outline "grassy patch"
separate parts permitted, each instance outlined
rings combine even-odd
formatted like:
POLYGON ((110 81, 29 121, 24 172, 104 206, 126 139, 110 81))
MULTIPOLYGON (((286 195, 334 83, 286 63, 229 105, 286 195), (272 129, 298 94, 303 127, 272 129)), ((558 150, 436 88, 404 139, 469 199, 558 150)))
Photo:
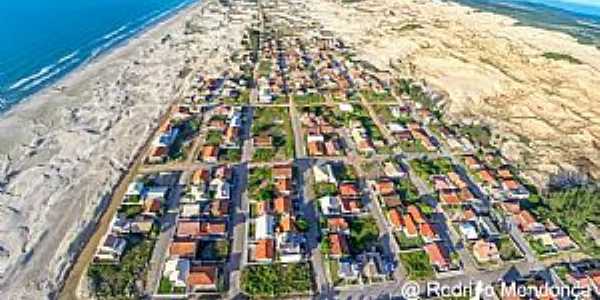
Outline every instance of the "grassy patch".
POLYGON ((418 280, 427 279, 433 277, 434 271, 430 264, 428 256, 424 251, 414 251, 416 252, 400 253, 399 258, 403 265, 407 271, 409 279, 414 280, 418 280))
POLYGON ((311 268, 308 263, 300 263, 296 264, 282 264, 260 265, 248 266, 242 271, 241 284, 245 293, 253 298, 268 297, 273 297, 278 298, 286 295, 299 293, 306 294, 311 290, 313 285, 312 280, 313 276, 311 268))
POLYGON ((497 243, 497 246, 501 259, 505 261, 509 261, 518 259, 523 258, 522 254, 520 252, 515 246, 510 237, 506 236, 500 238, 497 243))
POLYGON ((582 64, 582 61, 567 54, 554 52, 546 52, 541 55, 544 57, 551 60, 561 61, 565 61, 574 64, 582 64))
POLYGON ((364 251, 375 245, 379 237, 379 230, 375 221, 374 217, 365 217, 363 218, 355 219, 350 222, 350 237, 351 251, 356 254, 362 253, 364 251))
POLYGON ((396 232, 395 235, 400 250, 406 250, 420 248, 424 245, 423 241, 420 237, 410 238, 406 236, 403 232, 396 232))

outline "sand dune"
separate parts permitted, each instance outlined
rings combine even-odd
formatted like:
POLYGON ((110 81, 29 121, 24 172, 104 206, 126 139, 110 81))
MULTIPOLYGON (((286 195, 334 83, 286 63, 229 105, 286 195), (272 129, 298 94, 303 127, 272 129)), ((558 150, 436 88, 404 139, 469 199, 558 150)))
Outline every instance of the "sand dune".
POLYGON ((460 122, 479 122, 490 125, 496 135, 500 135, 499 143, 505 154, 523 166, 531 178, 541 184, 551 175, 563 169, 579 169, 600 179, 600 88, 600 51, 594 47, 577 43, 573 38, 561 33, 528 27, 514 26, 516 20, 494 14, 481 12, 450 2, 415 0, 368 0, 345 6, 337 2, 324 2, 313 0, 309 7, 313 16, 323 23, 324 27, 333 31, 355 46, 363 57, 381 68, 389 68, 390 62, 402 62, 405 74, 424 79, 430 84, 448 94, 446 118, 460 122), (554 60, 543 57, 546 52, 566 53, 582 62, 577 64, 562 60, 554 60))

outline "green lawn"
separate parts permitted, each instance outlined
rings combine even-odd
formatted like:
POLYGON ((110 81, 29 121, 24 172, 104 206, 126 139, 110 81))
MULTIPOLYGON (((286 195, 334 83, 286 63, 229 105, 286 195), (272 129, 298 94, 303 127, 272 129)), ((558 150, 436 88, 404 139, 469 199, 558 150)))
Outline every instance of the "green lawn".
POLYGON ((325 100, 323 96, 318 94, 314 94, 310 93, 312 94, 299 95, 295 95, 293 98, 296 105, 302 105, 319 104, 325 102, 325 100))
POLYGON ((299 263, 297 264, 284 264, 254 265, 245 267, 242 272, 241 283, 243 291, 249 296, 253 298, 280 298, 286 295, 295 294, 307 294, 313 289, 313 276, 310 264, 306 263, 299 263))
POLYGON ((505 236, 501 238, 500 238, 497 243, 498 250, 500 254, 501 259, 505 261, 509 261, 519 259, 524 257, 516 247, 509 236, 505 236))
POLYGON ((434 271, 429 261, 428 255, 423 251, 416 251, 414 252, 400 253, 399 258, 402 264, 406 270, 408 274, 408 278, 412 280, 421 280, 430 278, 434 276, 434 271))
POLYGON ((410 238, 406 236, 403 232, 396 232, 395 235, 400 250, 406 250, 420 248, 422 247, 424 243, 421 237, 410 238))
POLYGON ((273 107, 266 108, 262 107, 256 109, 252 129, 253 136, 262 135, 270 135, 273 139, 273 148, 269 149, 257 149, 253 156, 253 160, 257 161, 280 160, 286 160, 294 157, 294 137, 289 115, 287 108, 273 107))
POLYGON ((349 225, 350 229, 350 244, 351 252, 355 254, 359 254, 366 250, 375 245, 379 237, 379 230, 376 223, 374 217, 367 217, 359 218, 351 220, 349 225))

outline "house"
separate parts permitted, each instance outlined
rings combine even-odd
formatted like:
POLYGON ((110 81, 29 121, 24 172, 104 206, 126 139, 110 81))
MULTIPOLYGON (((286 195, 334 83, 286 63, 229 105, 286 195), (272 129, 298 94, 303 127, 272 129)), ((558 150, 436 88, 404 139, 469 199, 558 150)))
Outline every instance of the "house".
POLYGON ((384 196, 391 195, 396 193, 394 182, 390 180, 386 179, 382 179, 373 184, 373 189, 376 195, 384 196))
POLYGON ((280 214, 290 214, 292 209, 292 203, 290 197, 284 196, 279 196, 273 200, 274 208, 275 213, 280 214))
POLYGON ((182 238, 198 238, 200 234, 200 222, 198 221, 179 221, 177 224, 176 235, 177 237, 182 238))
POLYGON ((136 181, 138 180, 131 182, 128 186, 127 190, 124 196, 128 198, 133 197, 140 197, 143 193, 145 185, 142 181, 136 181))
POLYGON ((545 229, 544 225, 536 221, 534 217, 527 211, 523 210, 515 217, 518 225, 521 230, 525 232, 536 233, 545 231, 545 229))
POLYGON ((108 233, 104 238, 99 247, 94 257, 94 260, 101 261, 118 262, 120 259, 124 251, 127 244, 126 239, 118 237, 112 233, 108 233))
POLYGON ((254 260, 258 262, 272 262, 275 257, 275 243, 273 239, 259 239, 256 244, 254 251, 254 260))
POLYGON ((500 232, 498 228, 491 218, 487 216, 482 216, 484 217, 479 217, 478 222, 479 222, 479 226, 481 229, 481 231, 488 240, 496 240, 500 238, 500 232))
POLYGON ((388 213, 388 218, 390 222, 390 223, 395 230, 399 230, 403 228, 403 221, 401 213, 396 209, 390 209, 388 213))
POLYGON ((188 285, 192 292, 212 291, 216 290, 217 280, 217 267, 213 266, 193 266, 190 270, 187 280, 188 285))
POLYGON ((330 256, 334 258, 339 258, 348 254, 349 254, 349 250, 347 241, 345 237, 345 235, 338 233, 332 233, 328 235, 328 238, 330 246, 330 256))
POLYGON ((455 172, 449 172, 447 175, 451 183, 455 185, 457 188, 462 189, 468 188, 468 184, 464 181, 460 175, 455 172))
POLYGON ((327 221, 328 226, 327 227, 330 232, 344 232, 348 230, 349 226, 345 219, 342 217, 334 217, 332 218, 328 218, 327 221))
POLYGON ((418 233, 416 225, 411 216, 412 215, 404 215, 403 218, 403 222, 404 228, 403 226, 403 231, 406 236, 410 238, 414 238, 418 236, 418 233))
POLYGON ((199 217, 201 213, 201 208, 199 204, 184 204, 180 206, 180 218, 184 218, 185 219, 199 217))
POLYGON ((344 214, 357 214, 361 213, 361 208, 362 206, 359 200, 351 198, 342 198, 341 201, 341 213, 344 214))
POLYGON ((376 252, 370 252, 362 254, 359 258, 362 263, 362 268, 361 273, 363 277, 369 280, 382 280, 386 278, 388 274, 386 267, 384 264, 380 254, 376 252))
POLYGON ((193 259, 195 258, 197 249, 197 245, 196 242, 172 242, 169 247, 169 255, 172 257, 186 258, 193 259))
POLYGON ((293 174, 292 166, 289 164, 278 164, 272 167, 272 175, 274 179, 291 179, 293 174))
POLYGON ((465 163, 467 167, 471 170, 478 170, 482 168, 483 166, 481 162, 478 158, 472 155, 468 155, 463 159, 465 159, 465 163))
POLYGON ((419 224, 419 233, 425 242, 432 242, 438 239, 439 239, 439 235, 437 233, 435 229, 431 224, 426 222, 427 223, 423 223, 419 224))
POLYGON ((420 211, 415 205, 410 205, 407 207, 407 211, 408 213, 417 224, 427 223, 425 218, 420 211))
POLYGON ((563 232, 562 231, 560 232, 552 235, 553 242, 558 251, 564 251, 572 249, 576 247, 575 243, 574 243, 570 237, 563 232))
POLYGON ((336 184, 337 186, 337 181, 334 175, 332 167, 330 164, 326 164, 322 165, 316 165, 312 168, 315 181, 315 183, 327 183, 336 184))
POLYGON ((210 213, 212 217, 220 217, 227 216, 229 211, 228 202, 225 200, 215 200, 210 203, 210 213))
POLYGON ((440 203, 447 205, 458 205, 462 203, 457 193, 453 191, 452 191, 443 190, 439 192, 439 199, 440 203))
POLYGON ((282 215, 278 223, 277 230, 279 232, 289 232, 294 230, 294 217, 288 214, 284 214, 286 215, 282 215))
POLYGON ((213 198, 217 200, 229 200, 231 195, 230 196, 231 189, 230 184, 226 181, 220 178, 214 178, 210 183, 209 191, 215 192, 213 198))
POLYGON ((431 243, 424 245, 424 249, 429 258, 430 262, 435 268, 439 272, 443 272, 449 270, 450 266, 450 262, 448 256, 447 251, 441 244, 437 243, 431 243))
POLYGON ((164 265, 163 276, 167 278, 174 287, 179 288, 187 288, 187 280, 189 275, 190 269, 190 261, 187 259, 183 259, 176 257, 167 260, 164 265))
POLYGON ((258 239, 264 239, 271 238, 273 237, 275 221, 274 216, 267 214, 257 217, 255 223, 255 238, 258 239))
POLYGON ((389 208, 393 208, 402 206, 402 201, 399 195, 398 194, 395 194, 391 195, 380 197, 381 201, 382 200, 385 207, 389 208))
POLYGON ((359 266, 353 259, 349 258, 344 258, 339 260, 339 263, 338 276, 343 279, 348 280, 358 280, 360 273, 360 268, 359 266))
POLYGON ((304 237, 300 234, 286 232, 277 235, 277 249, 279 260, 285 263, 293 263, 298 262, 302 260, 302 250, 301 245, 305 242, 304 237))
POLYGON ((590 277, 586 274, 581 272, 568 272, 565 277, 565 281, 572 286, 577 287, 581 289, 585 289, 591 286, 592 284, 590 277))
POLYGON ((218 146, 212 145, 204 145, 202 149, 202 160, 209 163, 216 163, 218 160, 218 146))
POLYGON ((482 239, 475 241, 473 248, 473 254, 477 261, 481 263, 485 263, 489 262, 498 261, 500 260, 500 255, 496 245, 492 242, 488 242, 482 239))
POLYGON ((340 199, 336 196, 326 196, 319 198, 318 202, 319 202, 322 213, 326 216, 341 214, 341 204, 340 199))
POLYGON ((291 193, 292 186, 292 182, 290 178, 276 178, 275 181, 275 186, 276 190, 279 194, 290 195, 291 193))
POLYGON ((476 226, 471 222, 464 222, 459 225, 459 229, 462 235, 468 240, 475 240, 479 238, 479 234, 478 234, 476 226))
POLYGON ((274 147, 273 146, 273 140, 272 136, 268 135, 258 135, 260 136, 255 136, 253 139, 253 143, 255 148, 261 148, 263 149, 268 148, 266 149, 274 147))
POLYGON ((355 183, 349 182, 344 183, 340 184, 339 189, 340 196, 343 198, 347 198, 354 199, 360 198, 360 191, 355 183))
POLYGON ((498 184, 491 171, 487 169, 483 169, 478 172, 479 177, 484 183, 489 185, 492 186, 497 186, 497 184, 498 184))

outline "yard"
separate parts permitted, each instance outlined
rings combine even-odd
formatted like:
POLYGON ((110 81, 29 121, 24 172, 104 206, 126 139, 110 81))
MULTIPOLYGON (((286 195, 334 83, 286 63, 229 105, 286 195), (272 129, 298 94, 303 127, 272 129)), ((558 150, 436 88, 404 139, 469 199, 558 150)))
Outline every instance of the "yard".
POLYGON ((372 90, 364 90, 360 92, 368 102, 396 102, 396 100, 390 92, 386 91, 381 92, 377 92, 372 90))
POLYGON ((430 278, 434 276, 434 271, 430 263, 428 255, 424 251, 418 250, 420 251, 408 252, 399 254, 399 258, 402 264, 406 270, 408 274, 408 278, 412 280, 421 280, 430 278))
POLYGON ((519 250, 518 250, 509 236, 504 236, 498 240, 497 245, 498 250, 500 254, 501 259, 504 261, 510 261, 519 259, 523 258, 523 256, 519 250))
POLYGON ((321 95, 314 93, 308 93, 310 94, 300 95, 294 95, 293 98, 296 105, 300 105, 301 106, 306 105, 317 104, 321 104, 325 102, 325 98, 321 95))
POLYGON ((443 158, 433 160, 423 159, 415 159, 408 162, 417 175, 426 181, 429 181, 429 176, 433 175, 444 174, 453 171, 453 167, 451 161, 443 158))
POLYGON ((255 161, 261 161, 284 160, 290 159, 294 157, 294 137, 287 108, 276 108, 272 107, 268 108, 256 108, 252 130, 253 136, 271 136, 273 141, 271 148, 266 148, 256 149, 252 159, 255 161))
POLYGON ((301 294, 307 294, 313 289, 313 276, 310 264, 306 263, 299 263, 297 264, 282 264, 254 265, 245 267, 242 272, 241 281, 242 288, 245 293, 252 298, 279 298, 286 295, 301 294))
POLYGON ((96 297, 102 299, 109 298, 138 299, 142 297, 143 291, 139 289, 136 283, 140 278, 145 278, 147 267, 154 245, 154 240, 145 238, 137 235, 129 235, 127 238, 127 247, 120 263, 116 265, 92 264, 88 270, 88 275, 96 297))
POLYGON ((400 250, 405 250, 416 249, 421 248, 424 244, 423 240, 419 236, 414 238, 410 238, 405 235, 404 232, 397 232, 394 234, 398 244, 400 250))
POLYGON ((374 218, 369 216, 369 217, 358 218, 351 220, 349 225, 350 229, 350 246, 352 254, 359 254, 367 250, 376 245, 379 237, 379 230, 376 223, 374 218))

